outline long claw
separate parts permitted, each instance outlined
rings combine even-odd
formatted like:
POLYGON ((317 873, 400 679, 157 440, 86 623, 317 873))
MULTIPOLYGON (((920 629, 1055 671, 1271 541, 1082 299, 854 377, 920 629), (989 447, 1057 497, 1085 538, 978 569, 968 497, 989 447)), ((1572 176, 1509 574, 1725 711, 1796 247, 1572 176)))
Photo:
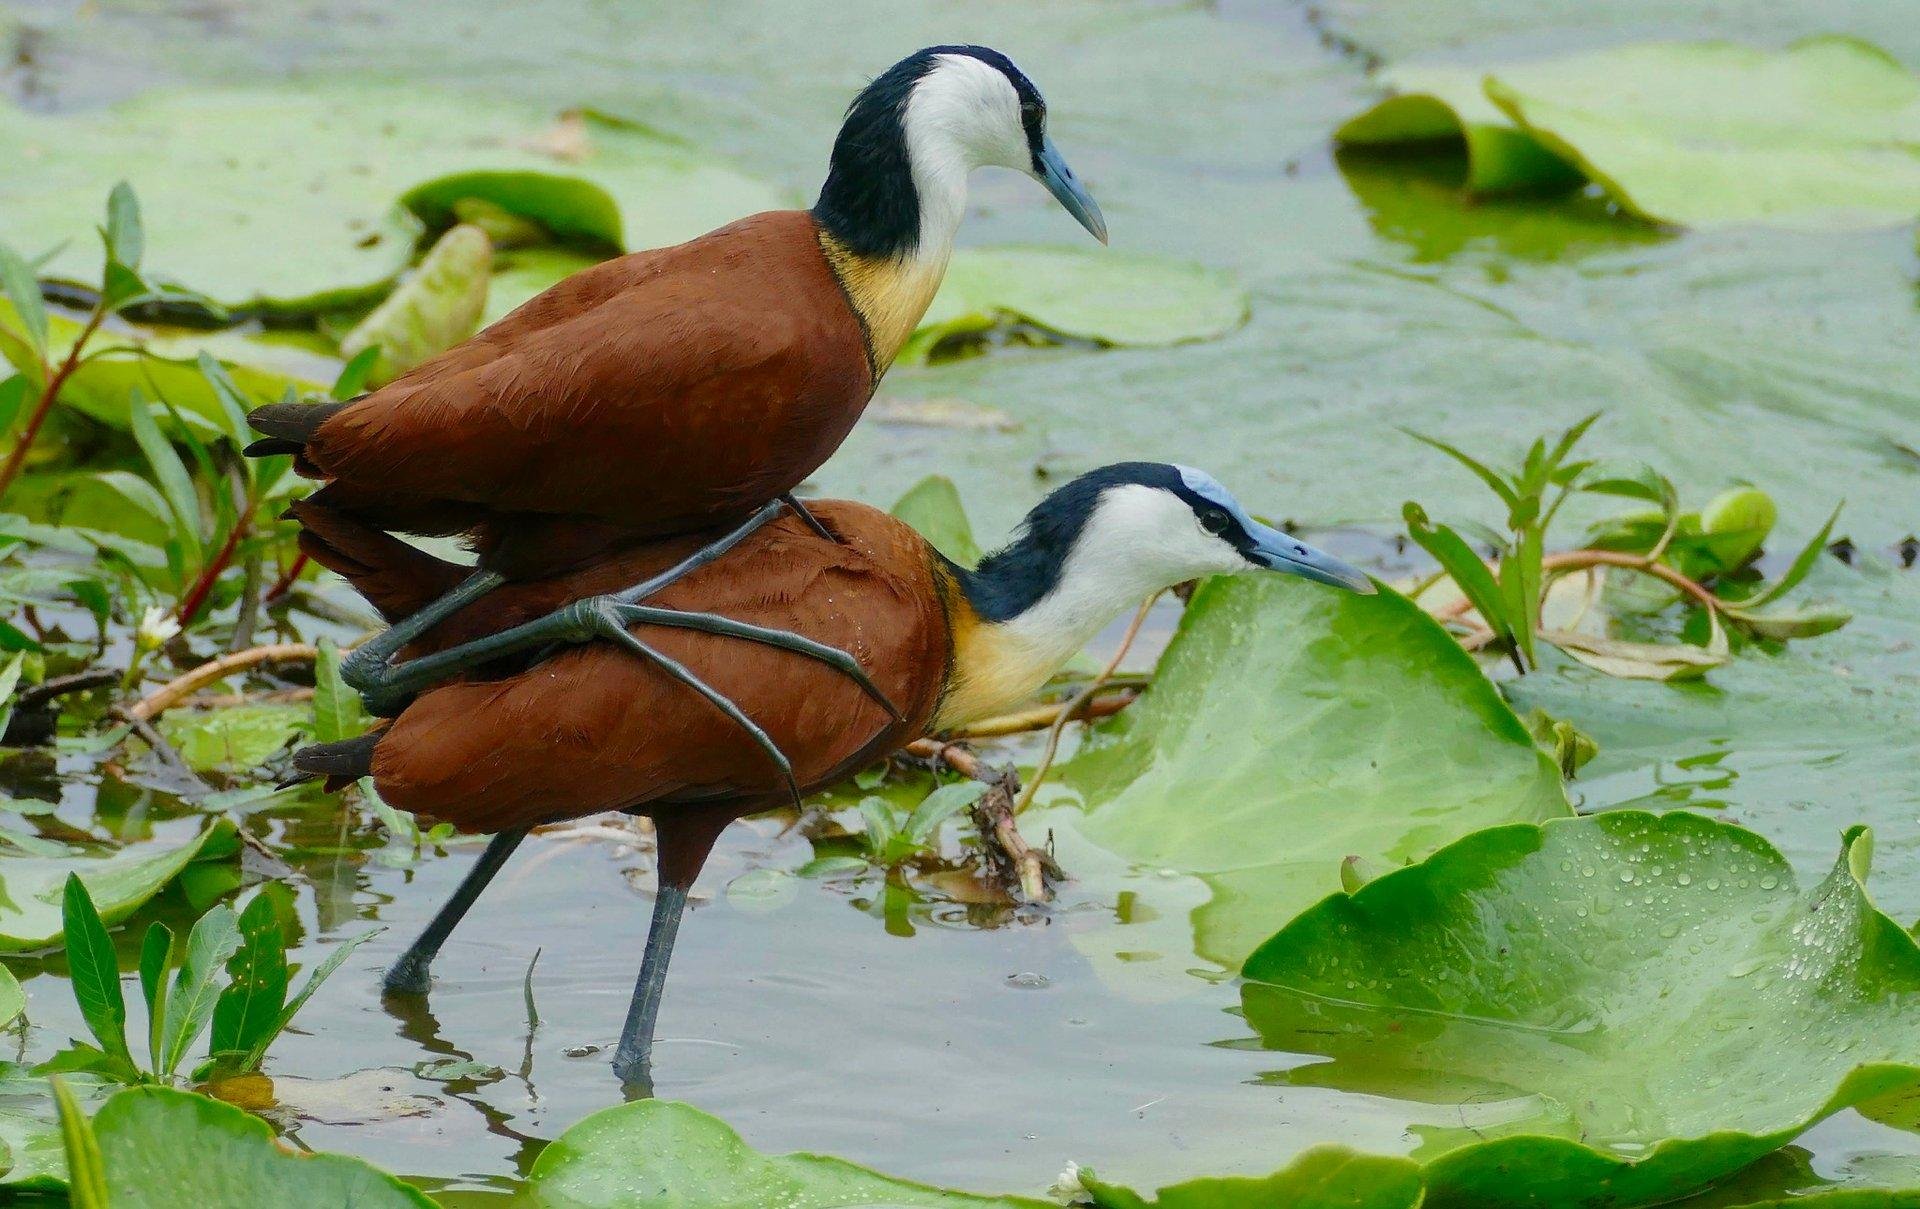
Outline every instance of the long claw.
POLYGON ((780 771, 796 807, 801 805, 801 796, 789 760, 764 730, 729 699, 706 684, 683 665, 659 652, 628 632, 619 622, 618 617, 609 617, 603 636, 622 645, 640 657, 650 660, 675 679, 696 691, 748 733, 780 771))
POLYGON ((825 525, 790 492, 780 495, 777 500, 790 508, 817 536, 839 545, 841 539, 827 529, 825 525))
POLYGON ((650 624, 689 629, 752 641, 797 653, 820 661, 851 679, 896 722, 903 720, 903 715, 872 681, 856 659, 848 652, 792 632, 754 625, 715 615, 635 605, 625 605, 618 608, 618 614, 626 624, 650 624))

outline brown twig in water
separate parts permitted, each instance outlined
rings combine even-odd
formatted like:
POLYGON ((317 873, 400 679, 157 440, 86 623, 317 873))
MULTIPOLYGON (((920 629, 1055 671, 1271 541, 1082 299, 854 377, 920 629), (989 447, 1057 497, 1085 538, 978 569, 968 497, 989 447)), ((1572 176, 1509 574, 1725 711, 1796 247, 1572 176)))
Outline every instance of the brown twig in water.
POLYGON ((970 810, 979 834, 988 841, 983 847, 996 874, 1026 902, 1042 903, 1048 901, 1047 875, 1063 879, 1065 875, 1045 853, 1031 848, 1019 832, 1013 809, 1013 801, 1019 782, 1012 770, 995 768, 980 760, 971 750, 959 744, 926 737, 906 747, 907 754, 946 765, 965 776, 988 785, 986 791, 970 810))
POLYGON ((317 656, 317 649, 309 643, 281 643, 261 646, 227 654, 203 664, 175 678, 146 696, 126 711, 130 720, 137 723, 147 721, 182 701, 201 688, 243 669, 271 662, 312 662, 317 656))
MULTIPOLYGON (((1580 549, 1545 555, 1542 560, 1542 572, 1561 572, 1585 570, 1601 566, 1620 568, 1654 577, 1675 588, 1712 613, 1724 612, 1725 603, 1704 586, 1671 567, 1642 556, 1624 552, 1592 549, 1580 549)), ((1471 602, 1464 597, 1427 611, 1439 621, 1455 620, 1474 610, 1471 602)), ((1498 562, 1488 562, 1489 569, 1497 572, 1498 562)))
POLYGON ((1082 699, 1078 696, 1064 703, 1048 704, 984 719, 962 727, 953 732, 952 738, 965 740, 1002 737, 1048 729, 1063 717, 1087 720, 1105 717, 1119 713, 1139 697, 1139 689, 1129 688, 1104 697, 1086 699, 1084 704, 1075 709, 1075 702, 1082 699))
POLYGON ((1114 654, 1100 673, 1061 708, 1058 716, 1050 727, 1043 755, 1013 808, 1016 815, 1025 811, 1048 774, 1055 758, 1060 740, 1066 726, 1079 710, 1091 702, 1095 694, 1115 672, 1126 655, 1161 593, 1157 592, 1141 603, 1129 624, 1114 654))

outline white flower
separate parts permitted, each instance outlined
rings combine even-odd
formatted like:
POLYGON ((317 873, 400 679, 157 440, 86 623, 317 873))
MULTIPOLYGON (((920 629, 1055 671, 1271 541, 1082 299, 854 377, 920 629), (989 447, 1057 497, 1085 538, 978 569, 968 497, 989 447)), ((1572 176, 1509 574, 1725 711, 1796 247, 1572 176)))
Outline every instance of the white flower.
POLYGON ((137 627, 135 636, 136 646, 143 652, 151 652, 163 646, 181 632, 181 625, 170 611, 159 606, 150 606, 144 611, 137 627))
POLYGON ((1063 1205, 1072 1205, 1093 1204, 1093 1198, 1082 1182, 1080 1175, 1080 1165, 1070 1160, 1048 1190, 1048 1195, 1063 1205))

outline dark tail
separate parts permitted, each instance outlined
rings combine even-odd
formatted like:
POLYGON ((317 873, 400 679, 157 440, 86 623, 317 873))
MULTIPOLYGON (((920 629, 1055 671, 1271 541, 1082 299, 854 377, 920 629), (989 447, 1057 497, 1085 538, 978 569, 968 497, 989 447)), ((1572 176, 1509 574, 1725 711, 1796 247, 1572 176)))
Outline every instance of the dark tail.
POLYGON ((265 437, 248 445, 244 453, 255 457, 279 454, 300 454, 308 441, 319 427, 349 404, 345 402, 315 403, 283 402, 261 406, 248 415, 249 424, 265 437))
POLYGON ((299 540, 301 550, 317 563, 341 575, 390 622, 409 615, 453 589, 472 569, 441 559, 323 504, 318 495, 291 504, 287 514, 303 525, 299 540))
POLYGON ((375 748, 384 732, 376 730, 352 739, 304 746, 295 751, 292 762, 297 774, 285 783, 290 784, 325 778, 327 792, 334 792, 362 777, 371 775, 375 748))

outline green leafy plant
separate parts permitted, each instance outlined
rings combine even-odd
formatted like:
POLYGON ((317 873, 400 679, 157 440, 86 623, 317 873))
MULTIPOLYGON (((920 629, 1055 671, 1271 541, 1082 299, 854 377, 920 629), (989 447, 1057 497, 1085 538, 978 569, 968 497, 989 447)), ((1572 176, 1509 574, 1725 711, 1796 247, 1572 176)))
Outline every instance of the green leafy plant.
POLYGON ((1730 638, 1780 640, 1817 636, 1846 624, 1851 615, 1838 608, 1767 609, 1808 577, 1831 534, 1838 507, 1776 581, 1759 584, 1749 570, 1776 521, 1771 498, 1751 487, 1725 492, 1699 512, 1683 512, 1674 483, 1648 466, 1572 459, 1574 448, 1599 416, 1595 412, 1563 432, 1550 447, 1544 438, 1533 441, 1517 471, 1498 468, 1428 434, 1408 434, 1457 461, 1497 496, 1506 512, 1506 531, 1434 522, 1416 501, 1402 508, 1409 535, 1440 564, 1440 575, 1418 586, 1416 599, 1444 580, 1456 589, 1459 599, 1438 605, 1438 616, 1468 626, 1464 642, 1504 654, 1521 674, 1536 668, 1542 641, 1601 671, 1624 677, 1670 680, 1696 677, 1726 661, 1732 649, 1730 638), (1575 573, 1614 570, 1654 579, 1701 619, 1698 644, 1636 642, 1562 626, 1543 629, 1544 607, 1557 581, 1575 573), (1563 506, 1577 494, 1620 497, 1652 506, 1596 526, 1587 548, 1548 553, 1548 532, 1563 506), (1492 551, 1491 565, 1469 542, 1470 535, 1492 551))
POLYGON ((0 243, 0 290, 10 305, 17 329, 12 336, 26 347, 20 372, 0 383, 0 431, 10 430, 29 397, 34 400, 0 470, 0 499, 18 478, 36 439, 64 384, 88 359, 109 350, 88 350, 89 339, 109 317, 141 304, 186 295, 183 290, 140 275, 145 239, 138 202, 131 187, 123 181, 112 188, 107 201, 105 223, 99 230, 105 256, 96 298, 77 336, 62 355, 52 345, 52 329, 37 277, 37 265, 9 246, 0 243))
POLYGON ((176 961, 175 933, 162 922, 150 923, 141 943, 139 981, 148 1021, 146 1064, 136 1059, 126 1039, 127 1015, 113 943, 83 881, 71 875, 65 885, 63 912, 70 976, 76 1001, 97 1046, 78 1042, 44 1065, 42 1071, 82 1070, 127 1083, 172 1082, 196 1042, 211 1028, 206 1060, 194 1069, 195 1078, 226 1077, 257 1071, 269 1047, 312 995, 375 930, 338 944, 291 997, 285 941, 273 896, 259 892, 239 914, 221 903, 196 920, 176 961))

